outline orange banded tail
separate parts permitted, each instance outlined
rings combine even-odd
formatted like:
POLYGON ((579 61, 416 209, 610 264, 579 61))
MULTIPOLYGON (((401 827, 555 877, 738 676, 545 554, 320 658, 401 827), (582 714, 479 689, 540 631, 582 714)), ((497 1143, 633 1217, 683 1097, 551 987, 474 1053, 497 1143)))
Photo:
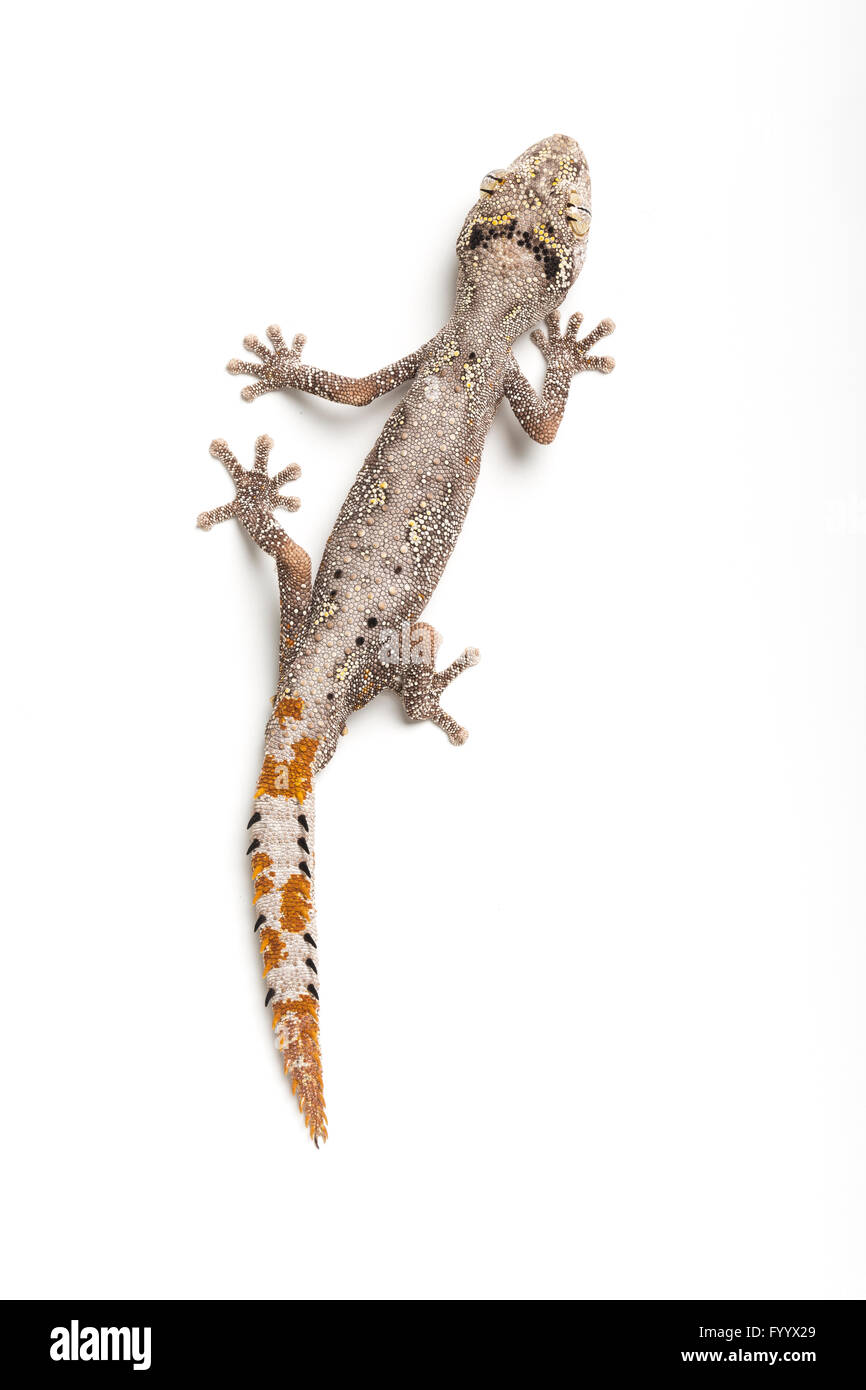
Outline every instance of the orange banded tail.
MULTIPOLYGON (((311 777, 298 775, 298 748, 293 749, 284 760, 267 754, 257 788, 253 812, 248 828, 253 838, 248 850, 252 872, 255 930, 259 939, 266 989, 265 1003, 272 1006, 275 1041, 307 1127, 316 1145, 328 1137, 323 1091, 320 1047, 317 948, 313 883, 314 861, 314 801, 311 777)), ((308 757, 307 743, 300 740, 303 759, 308 757)))

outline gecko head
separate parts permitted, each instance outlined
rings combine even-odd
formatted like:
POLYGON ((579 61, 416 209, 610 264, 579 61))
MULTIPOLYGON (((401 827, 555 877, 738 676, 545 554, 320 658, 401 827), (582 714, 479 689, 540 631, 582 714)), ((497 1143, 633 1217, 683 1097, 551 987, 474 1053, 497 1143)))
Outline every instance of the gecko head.
POLYGON ((507 167, 490 169, 481 179, 479 198, 466 218, 456 244, 465 288, 474 287, 473 294, 500 281, 535 318, 562 302, 584 263, 591 219, 591 188, 587 162, 576 140, 558 133, 532 145, 507 167))

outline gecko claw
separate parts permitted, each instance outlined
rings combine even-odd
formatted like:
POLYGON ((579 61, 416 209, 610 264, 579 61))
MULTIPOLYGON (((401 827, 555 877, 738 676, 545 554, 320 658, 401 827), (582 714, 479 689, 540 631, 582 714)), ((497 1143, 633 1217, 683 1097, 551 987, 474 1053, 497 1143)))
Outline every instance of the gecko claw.
POLYGON ((429 660, 411 664, 403 669, 399 686, 407 716, 414 721, 429 720, 444 731, 453 745, 460 746, 466 742, 469 732, 441 708, 440 699, 442 691, 465 670, 478 664, 480 653, 477 648, 468 648, 441 673, 434 670, 435 654, 440 642, 439 634, 426 623, 418 623, 412 633, 413 642, 420 629, 425 629, 429 635, 431 655, 429 660))
POLYGON ((261 360, 255 361, 232 358, 227 365, 227 371, 233 375, 247 375, 256 378, 255 382, 244 387, 241 392, 242 400, 249 402, 268 392, 284 389, 293 385, 296 372, 301 363, 301 353, 306 340, 303 334, 296 334, 288 347, 278 324, 271 324, 266 331, 271 347, 266 346, 255 334, 248 334, 243 340, 245 348, 256 355, 261 360))
POLYGON ((438 726, 443 729, 453 746, 461 746, 467 741, 469 734, 467 730, 440 708, 432 721, 438 726))
POLYGON ((214 526, 235 516, 234 502, 207 512, 201 512, 197 518, 197 527, 208 532, 214 526))
POLYGON ((272 478, 268 476, 267 467, 273 440, 263 433, 256 441, 254 466, 248 470, 242 467, 224 439, 218 438, 211 442, 209 453, 223 463, 235 483, 236 495, 232 502, 199 515, 197 525, 205 531, 233 517, 239 520, 255 542, 268 553, 277 554, 287 537, 274 519, 273 512, 278 508, 289 511, 297 511, 301 505, 299 497, 283 495, 279 490, 280 486, 297 478, 301 470, 295 463, 286 466, 272 478))
POLYGON ((583 316, 578 312, 570 316, 564 334, 560 331, 559 311, 553 311, 545 317, 547 336, 539 328, 530 333, 530 339, 542 354, 548 366, 565 370, 570 376, 585 371, 596 371, 607 375, 615 366, 615 358, 589 356, 590 351, 599 341, 613 332, 616 327, 610 318, 602 320, 584 339, 577 339, 577 333, 583 321, 583 316))
MULTIPOLYGON (((264 361, 268 353, 268 349, 263 345, 256 335, 250 334, 243 339, 243 344, 246 349, 253 352, 264 361)), ((239 363, 237 364, 242 370, 243 364, 239 363)))

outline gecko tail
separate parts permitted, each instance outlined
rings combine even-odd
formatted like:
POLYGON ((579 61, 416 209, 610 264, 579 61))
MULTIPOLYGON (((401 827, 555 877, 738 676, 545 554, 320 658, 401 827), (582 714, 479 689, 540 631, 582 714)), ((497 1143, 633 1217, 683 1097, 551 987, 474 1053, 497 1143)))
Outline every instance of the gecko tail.
POLYGON ((285 760, 268 753, 265 758, 248 829, 252 840, 248 849, 253 882, 254 928, 259 940, 266 989, 265 1004, 272 1007, 275 1042, 305 1123, 316 1146, 327 1139, 327 1123, 323 1091, 320 1045, 317 943, 313 887, 315 810, 310 768, 301 777, 292 750, 285 760))

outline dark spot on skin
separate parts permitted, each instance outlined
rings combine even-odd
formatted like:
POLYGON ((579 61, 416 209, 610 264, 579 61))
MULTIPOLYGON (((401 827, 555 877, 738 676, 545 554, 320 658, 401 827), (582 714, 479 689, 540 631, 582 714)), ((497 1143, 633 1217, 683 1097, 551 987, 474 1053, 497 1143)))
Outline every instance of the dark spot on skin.
POLYGON ((265 999, 265 1007, 267 1007, 276 993, 275 989, 271 988, 267 991, 265 999))
POLYGON ((398 574, 402 572, 402 565, 398 564, 394 567, 394 573, 398 574))
POLYGON ((360 646, 364 644, 364 640, 365 640, 363 636, 358 636, 356 639, 356 645, 360 646))
POLYGON ((249 830, 254 824, 261 820, 261 813, 256 812, 251 818, 248 823, 246 828, 249 830))
POLYGON ((373 628, 378 625, 378 619, 375 617, 369 617, 367 620, 368 627, 373 628))
POLYGON ((334 572, 334 578, 340 578, 343 572, 341 568, 337 568, 334 572))
POLYGON ((333 701, 335 697, 333 692, 328 692, 327 696, 326 697, 328 701, 333 701))

